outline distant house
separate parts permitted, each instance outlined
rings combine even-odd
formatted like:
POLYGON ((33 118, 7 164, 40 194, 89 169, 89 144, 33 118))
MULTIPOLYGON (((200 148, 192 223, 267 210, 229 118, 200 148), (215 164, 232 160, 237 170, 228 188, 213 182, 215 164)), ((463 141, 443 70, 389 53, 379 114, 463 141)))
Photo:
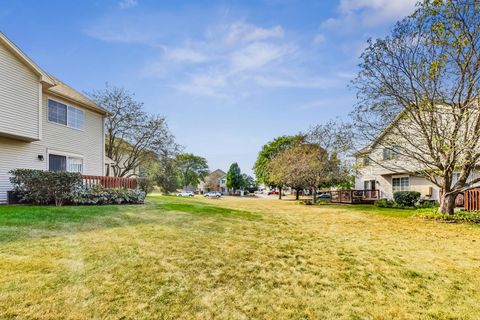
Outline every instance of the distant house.
POLYGON ((229 191, 227 191, 226 182, 226 174, 223 170, 217 169, 209 174, 203 181, 201 181, 198 187, 198 192, 202 193, 215 191, 218 192, 222 192, 220 193, 225 194, 229 191))
POLYGON ((104 133, 104 120, 108 113, 86 97, 69 86, 47 73, 38 66, 2 33, 0 33, 0 110, 1 114, 0 119, 0 202, 7 202, 7 191, 11 189, 9 171, 19 168, 59 171, 79 172, 88 175, 104 175, 105 170, 104 133))

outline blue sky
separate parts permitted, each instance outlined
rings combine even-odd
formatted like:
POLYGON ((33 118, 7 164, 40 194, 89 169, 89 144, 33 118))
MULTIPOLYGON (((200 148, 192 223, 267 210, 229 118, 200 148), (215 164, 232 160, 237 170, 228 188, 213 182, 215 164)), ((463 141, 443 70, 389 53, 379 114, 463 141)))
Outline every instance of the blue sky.
POLYGON ((412 11, 416 0, 370 0, 306 1, 273 0, 255 1, 158 1, 150 0, 16 1, 0 0, 0 29, 43 68, 80 91, 104 88, 105 82, 124 87, 135 94, 149 112, 167 116, 170 128, 185 151, 207 157, 211 169, 227 169, 232 162, 239 162, 242 171, 249 173, 261 146, 276 136, 306 131, 311 125, 324 123, 331 119, 347 117, 355 102, 355 92, 347 87, 357 72, 358 58, 368 38, 385 36, 396 21, 412 11))

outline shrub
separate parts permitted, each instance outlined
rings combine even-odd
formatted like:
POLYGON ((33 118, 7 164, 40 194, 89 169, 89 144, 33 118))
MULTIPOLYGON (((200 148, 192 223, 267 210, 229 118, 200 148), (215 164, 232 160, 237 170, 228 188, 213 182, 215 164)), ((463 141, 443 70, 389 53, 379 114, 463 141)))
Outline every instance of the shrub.
POLYGON ((67 202, 71 201, 82 186, 81 174, 68 172, 54 172, 38 170, 24 169, 16 169, 9 172, 14 176, 9 179, 14 186, 14 192, 16 192, 22 202, 37 204, 46 204, 55 203, 56 206, 60 206, 67 202))
POLYGON ((141 177, 137 178, 137 182, 138 188, 147 194, 153 192, 156 185, 155 180, 147 176, 148 177, 141 177))
POLYGON ((421 200, 417 203, 416 207, 420 209, 425 208, 438 208, 439 206, 439 205, 438 201, 434 200, 421 200))
POLYGON ((399 191, 394 193, 394 196, 395 204, 396 202, 399 206, 412 207, 419 201, 421 195, 419 192, 413 191, 399 191))
POLYGON ((104 188, 100 186, 95 186, 90 188, 80 190, 75 197, 73 203, 81 205, 91 205, 114 204, 140 204, 144 203, 146 193, 138 189, 110 189, 104 188))
POLYGON ((452 215, 439 213, 435 210, 430 211, 418 212, 415 216, 420 218, 445 222, 458 223, 471 223, 480 224, 480 212, 475 212, 459 211, 452 215))
POLYGON ((395 202, 391 200, 385 199, 380 199, 374 202, 374 204, 375 206, 385 208, 391 208, 395 207, 395 202))

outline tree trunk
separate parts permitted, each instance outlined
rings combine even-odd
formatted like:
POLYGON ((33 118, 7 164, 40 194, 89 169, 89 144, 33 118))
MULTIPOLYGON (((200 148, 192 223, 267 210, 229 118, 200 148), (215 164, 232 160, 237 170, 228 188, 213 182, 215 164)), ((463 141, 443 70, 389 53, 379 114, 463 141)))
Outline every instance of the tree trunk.
POLYGON ((313 196, 313 202, 315 205, 317 198, 316 200, 317 196, 316 198, 317 192, 317 190, 314 186, 312 194, 313 196))
POLYGON ((282 187, 277 188, 279 189, 279 200, 283 199, 282 198, 282 187))
POLYGON ((455 206, 455 202, 457 195, 458 194, 450 194, 444 195, 446 193, 441 194, 439 211, 440 213, 453 215, 454 213, 455 206))
POLYGON ((300 190, 298 187, 296 190, 296 200, 299 200, 299 194, 300 190))

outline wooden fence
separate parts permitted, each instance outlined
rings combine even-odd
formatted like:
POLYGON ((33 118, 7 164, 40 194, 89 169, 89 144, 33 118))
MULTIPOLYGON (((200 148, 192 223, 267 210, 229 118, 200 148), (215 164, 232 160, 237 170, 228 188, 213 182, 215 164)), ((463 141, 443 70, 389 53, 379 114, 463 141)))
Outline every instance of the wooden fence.
POLYGON ((471 188, 473 189, 466 190, 464 193, 464 209, 467 211, 480 211, 480 188, 471 188))
POLYGON ((331 195, 331 203, 339 203, 360 204, 371 204, 380 198, 380 194, 379 190, 340 190, 338 191, 329 191, 321 192, 331 195))
POLYGON ((99 185, 105 188, 120 188, 135 189, 137 186, 137 181, 135 178, 113 177, 101 176, 83 175, 82 177, 83 183, 85 187, 90 187, 94 186, 99 185))

